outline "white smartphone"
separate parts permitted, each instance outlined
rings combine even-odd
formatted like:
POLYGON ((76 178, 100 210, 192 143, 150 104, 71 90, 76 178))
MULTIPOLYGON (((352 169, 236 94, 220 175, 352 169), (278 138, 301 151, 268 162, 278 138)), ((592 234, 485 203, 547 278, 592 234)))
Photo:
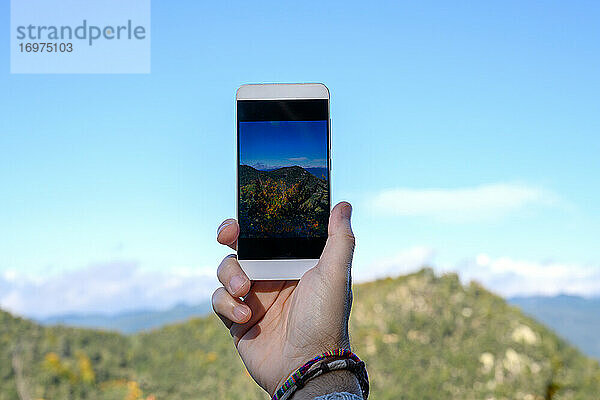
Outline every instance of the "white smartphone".
POLYGON ((318 262, 326 242, 331 204, 331 187, 329 91, 324 84, 306 84, 253 84, 240 86, 236 94, 237 113, 237 216, 240 227, 237 254, 240 265, 251 280, 297 280, 318 262))

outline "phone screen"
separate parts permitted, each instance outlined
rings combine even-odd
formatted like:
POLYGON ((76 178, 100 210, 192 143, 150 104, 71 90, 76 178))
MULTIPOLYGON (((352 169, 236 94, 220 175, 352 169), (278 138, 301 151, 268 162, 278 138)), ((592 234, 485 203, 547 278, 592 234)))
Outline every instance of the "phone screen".
POLYGON ((329 110, 328 99, 309 100, 241 100, 237 102, 238 170, 238 220, 240 227, 238 243, 238 258, 245 260, 285 259, 319 259, 326 241, 330 209, 329 130, 329 110))

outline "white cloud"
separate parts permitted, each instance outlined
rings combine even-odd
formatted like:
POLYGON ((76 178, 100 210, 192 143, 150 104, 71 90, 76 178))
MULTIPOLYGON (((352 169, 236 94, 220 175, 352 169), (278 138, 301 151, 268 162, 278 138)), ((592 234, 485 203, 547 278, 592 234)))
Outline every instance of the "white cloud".
POLYGON ((425 266, 431 266, 434 256, 434 252, 431 248, 425 247, 414 247, 400 252, 389 258, 378 260, 371 265, 364 269, 357 268, 353 273, 354 282, 362 282, 369 281, 381 278, 390 277, 409 273, 419 269, 425 266))
POLYGON ((551 261, 547 262, 541 262, 526 260, 520 260, 507 257, 492 258, 485 254, 480 254, 475 257, 457 265, 456 268, 463 281, 475 280, 481 283, 486 287, 506 297, 522 295, 556 295, 561 293, 586 296, 600 296, 600 266, 585 265, 573 263, 567 263, 551 261))
POLYGON ((384 190, 373 197, 371 202, 376 212, 387 215, 429 217, 445 221, 452 221, 456 222, 496 218, 517 210, 534 205, 555 205, 558 201, 557 196, 551 192, 539 188, 518 184, 498 183, 465 188, 447 189, 418 189, 400 188, 384 190))
MULTIPOLYGON (((209 300, 213 291, 218 285, 214 269, 179 268, 166 271, 153 271, 144 269, 135 263, 119 261, 95 265, 83 269, 45 277, 31 276, 11 270, 0 273, 0 308, 22 315, 38 318, 67 313, 115 313, 128 310, 143 309, 164 309, 181 302, 196 304, 209 300)), ((493 258, 485 254, 479 254, 457 264, 443 265, 435 260, 436 251, 427 247, 414 247, 399 252, 394 256, 376 261, 369 265, 356 266, 353 273, 355 282, 361 282, 413 272, 425 266, 432 266, 437 273, 456 271, 464 283, 475 280, 494 292, 507 297, 519 295, 554 295, 562 293, 587 296, 600 296, 600 265, 595 266, 572 263, 527 261, 504 257, 493 258)))
POLYGON ((170 307, 180 302, 195 304, 208 300, 213 291, 218 285, 214 270, 183 268, 166 271, 152 271, 143 269, 135 263, 118 261, 90 266, 86 268, 45 277, 30 276, 13 271, 9 271, 0 276, 0 308, 19 314, 31 317, 42 317, 73 312, 78 313, 89 313, 93 312, 110 313, 143 308, 161 309, 170 307))
POLYGON ((356 283, 389 276, 393 277, 413 272, 418 270, 425 266, 432 267, 438 273, 457 272, 463 283, 467 283, 473 280, 478 282, 488 289, 505 297, 517 296, 570 294, 584 296, 600 296, 600 265, 595 266, 572 263, 527 261, 504 257, 493 258, 485 254, 480 254, 459 263, 450 265, 442 265, 434 260, 435 253, 433 249, 425 247, 416 247, 398 252, 395 256, 376 261, 364 269, 356 268, 354 274, 356 283))

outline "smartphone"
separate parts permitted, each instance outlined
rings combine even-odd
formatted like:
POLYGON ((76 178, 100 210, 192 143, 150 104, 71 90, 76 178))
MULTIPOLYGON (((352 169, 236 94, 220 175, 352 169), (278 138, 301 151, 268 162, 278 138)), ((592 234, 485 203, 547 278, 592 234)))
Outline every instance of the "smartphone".
POLYGON ((237 251, 239 264, 251 280, 289 280, 300 279, 305 272, 316 265, 326 243, 331 205, 331 185, 329 91, 325 84, 251 84, 241 86, 237 91, 236 99, 237 139, 237 217, 240 228, 237 251))

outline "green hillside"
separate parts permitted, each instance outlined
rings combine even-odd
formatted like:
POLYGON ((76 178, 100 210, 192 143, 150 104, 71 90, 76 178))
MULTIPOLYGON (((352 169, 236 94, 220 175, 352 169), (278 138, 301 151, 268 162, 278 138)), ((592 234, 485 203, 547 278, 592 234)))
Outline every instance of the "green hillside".
MULTIPOLYGON (((455 275, 434 276, 429 269, 415 274, 354 286, 355 303, 351 323, 351 333, 356 352, 367 362, 372 383, 372 399, 593 399, 600 393, 600 366, 557 337, 552 332, 475 283, 463 288, 455 275)), ((230 337, 217 318, 211 316, 132 336, 64 327, 43 327, 5 313, 0 313, 0 400, 31 399, 96 399, 143 400, 220 398, 267 399, 247 375, 232 346, 230 337)))

